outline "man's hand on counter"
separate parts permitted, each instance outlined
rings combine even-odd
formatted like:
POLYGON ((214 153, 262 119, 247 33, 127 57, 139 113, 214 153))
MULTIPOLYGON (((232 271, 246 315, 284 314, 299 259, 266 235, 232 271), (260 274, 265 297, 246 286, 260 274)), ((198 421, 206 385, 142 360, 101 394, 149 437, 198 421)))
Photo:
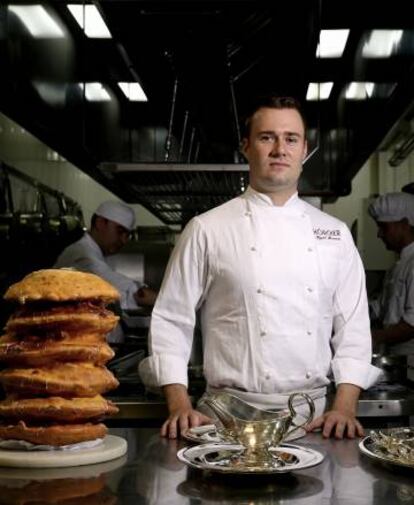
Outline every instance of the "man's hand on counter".
POLYGON ((173 439, 177 438, 179 434, 189 428, 196 427, 205 424, 209 424, 213 421, 209 417, 199 412, 193 408, 186 387, 180 384, 170 384, 163 387, 169 411, 169 417, 164 423, 161 428, 161 436, 167 437, 173 439))
POLYGON ((332 436, 338 439, 359 437, 364 435, 364 431, 362 426, 356 418, 356 412, 358 400, 360 393, 360 388, 351 384, 340 384, 337 389, 335 399, 331 409, 308 424, 306 428, 308 432, 321 429, 323 437, 328 438, 332 436))

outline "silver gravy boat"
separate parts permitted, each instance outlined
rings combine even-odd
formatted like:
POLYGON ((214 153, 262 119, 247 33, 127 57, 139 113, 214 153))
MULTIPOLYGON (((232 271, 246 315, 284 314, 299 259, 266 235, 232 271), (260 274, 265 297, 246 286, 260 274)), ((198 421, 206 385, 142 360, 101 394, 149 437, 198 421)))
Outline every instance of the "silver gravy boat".
POLYGON ((222 424, 223 428, 218 430, 224 441, 244 445, 243 462, 244 466, 258 466, 263 467, 274 466, 275 452, 270 450, 278 445, 290 435, 313 419, 315 409, 313 401, 306 393, 294 393, 289 396, 288 403, 288 409, 277 411, 270 411, 258 409, 230 394, 223 392, 210 395, 203 397, 201 402, 207 405, 214 413, 222 424), (297 415, 293 404, 294 398, 304 398, 309 408, 308 417, 300 424, 295 424, 294 419, 297 415))

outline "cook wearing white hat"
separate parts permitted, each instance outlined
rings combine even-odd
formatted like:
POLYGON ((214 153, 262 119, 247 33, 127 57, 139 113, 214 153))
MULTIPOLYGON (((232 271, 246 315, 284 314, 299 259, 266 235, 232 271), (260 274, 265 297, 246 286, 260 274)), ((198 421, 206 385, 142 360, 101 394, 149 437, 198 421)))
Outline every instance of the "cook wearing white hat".
POLYGON ((103 217, 112 221, 122 226, 130 231, 134 228, 135 224, 135 214, 132 208, 125 204, 121 202, 117 201, 105 201, 99 205, 95 212, 96 215, 103 217))
MULTIPOLYGON (((97 274, 112 284, 120 292, 121 298, 120 304, 122 309, 136 309, 142 305, 152 305, 155 300, 155 292, 142 284, 112 269, 106 260, 107 256, 115 254, 128 242, 130 232, 135 228, 135 214, 132 208, 122 202, 116 201, 105 201, 99 205, 92 217, 90 230, 79 240, 66 248, 58 258, 54 266, 55 268, 70 267, 80 270, 97 274)), ((112 336, 109 341, 122 341, 122 336, 112 336)))
POLYGON ((378 197, 370 206, 368 210, 371 216, 378 222, 397 222, 405 218, 406 218, 411 226, 414 226, 414 195, 407 193, 389 193, 378 197))
POLYGON ((379 324, 381 328, 372 330, 373 343, 384 346, 387 353, 402 355, 414 354, 414 199, 414 195, 406 193, 389 193, 379 197, 369 206, 368 211, 378 225, 378 234, 388 249, 399 254, 399 259, 392 269, 387 272, 384 279, 383 288, 377 299, 370 302, 370 309, 372 322, 375 326, 379 324))

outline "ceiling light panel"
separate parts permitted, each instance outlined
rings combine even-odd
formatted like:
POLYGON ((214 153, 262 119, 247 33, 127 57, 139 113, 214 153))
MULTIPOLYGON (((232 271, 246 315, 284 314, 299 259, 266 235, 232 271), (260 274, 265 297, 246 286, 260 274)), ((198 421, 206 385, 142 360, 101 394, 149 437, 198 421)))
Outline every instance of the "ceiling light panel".
POLYGON ((306 100, 310 101, 314 101, 325 100, 329 98, 333 86, 333 82, 323 82, 321 83, 309 83, 308 89, 307 91, 306 100))
POLYGON ((92 38, 112 38, 111 34, 100 13, 95 5, 87 4, 68 4, 67 7, 87 37, 92 38))
POLYGON ((147 96, 142 88, 139 83, 135 82, 118 82, 118 85, 125 95, 130 101, 147 102, 148 100, 147 96))
POLYGON ((403 35, 403 30, 372 30, 369 34, 366 41, 363 46, 362 55, 365 58, 388 58, 397 52, 403 35))
POLYGON ((396 83, 385 83, 363 82, 352 82, 347 85, 345 92, 345 98, 348 100, 362 100, 374 98, 379 99, 383 99, 389 97, 396 88, 396 83))
POLYGON ((34 38, 64 38, 65 34, 61 26, 42 5, 18 5, 10 4, 8 7, 9 12, 15 14, 21 21, 25 25, 27 29, 34 38))
POLYGON ((88 83, 79 83, 78 85, 85 94, 86 100, 92 102, 107 102, 111 100, 111 98, 108 92, 102 84, 98 82, 92 82, 88 83))
POLYGON ((319 41, 317 48, 316 55, 317 58, 338 58, 342 57, 348 38, 350 29, 337 29, 335 30, 320 30, 319 41))

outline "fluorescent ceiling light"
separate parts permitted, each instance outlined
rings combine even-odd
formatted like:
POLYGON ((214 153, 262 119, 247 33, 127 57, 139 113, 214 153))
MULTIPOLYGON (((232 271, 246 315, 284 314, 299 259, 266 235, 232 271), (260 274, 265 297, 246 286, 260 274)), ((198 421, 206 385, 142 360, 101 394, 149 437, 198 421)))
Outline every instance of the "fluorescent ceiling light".
POLYGON ((321 58, 340 58, 344 51, 349 34, 350 29, 337 29, 335 30, 321 30, 320 32, 319 41, 316 53, 316 57, 321 58))
POLYGON ((68 4, 67 7, 87 37, 92 38, 112 38, 111 34, 103 19, 95 5, 87 4, 68 4))
POLYGON ((325 100, 329 98, 333 86, 333 82, 324 82, 320 83, 309 83, 306 98, 309 101, 325 100))
POLYGON ((147 102, 148 100, 146 95, 139 83, 135 82, 118 82, 119 86, 125 95, 130 101, 147 102))
POLYGON ((369 82, 352 82, 347 85, 345 92, 345 98, 349 100, 364 100, 368 98, 372 97, 375 87, 375 83, 369 82))
POLYGON ((26 27, 30 33, 35 38, 64 38, 65 34, 58 22, 51 16, 43 6, 39 5, 14 5, 12 4, 8 6, 8 10, 16 15, 26 27))
POLYGON ((401 41, 403 34, 403 30, 372 30, 369 35, 367 40, 364 44, 362 51, 362 56, 366 58, 389 58, 397 49, 401 41))
POLYGON ((96 102, 103 102, 110 101, 111 99, 110 95, 101 83, 97 82, 85 83, 87 84, 81 83, 78 84, 82 91, 84 90, 86 99, 87 101, 96 102))

